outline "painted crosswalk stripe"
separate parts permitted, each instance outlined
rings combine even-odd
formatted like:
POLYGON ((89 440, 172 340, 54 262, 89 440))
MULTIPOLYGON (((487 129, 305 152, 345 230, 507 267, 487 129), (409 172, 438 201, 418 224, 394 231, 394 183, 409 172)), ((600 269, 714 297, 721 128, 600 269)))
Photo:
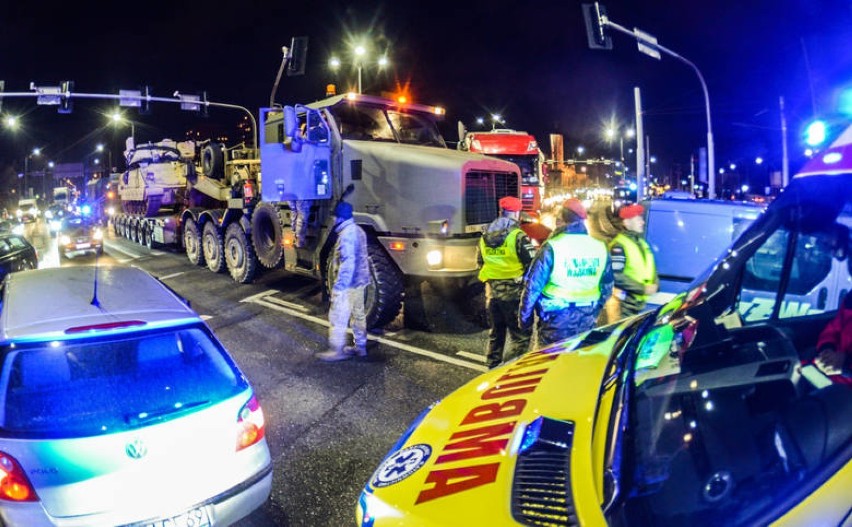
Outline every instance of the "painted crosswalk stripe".
MULTIPOLYGON (((399 342, 380 336, 368 334, 368 339, 398 349, 476 371, 483 372, 488 370, 483 364, 476 364, 450 356, 445 355, 399 342)), ((329 323, 326 319, 314 316, 281 304, 281 299, 273 300, 269 297, 278 291, 265 291, 243 299, 239 302, 258 304, 283 313, 327 327, 329 323)))

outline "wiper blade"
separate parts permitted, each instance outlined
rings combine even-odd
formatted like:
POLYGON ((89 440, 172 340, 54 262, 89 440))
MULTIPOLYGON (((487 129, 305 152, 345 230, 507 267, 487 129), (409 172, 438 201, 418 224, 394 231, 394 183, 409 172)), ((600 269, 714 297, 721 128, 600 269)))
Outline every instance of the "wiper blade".
POLYGON ((182 403, 178 402, 171 406, 162 408, 156 410, 139 412, 135 414, 128 414, 124 416, 126 422, 133 426, 159 421, 193 410, 199 407, 208 405, 211 402, 208 400, 187 403, 182 403))

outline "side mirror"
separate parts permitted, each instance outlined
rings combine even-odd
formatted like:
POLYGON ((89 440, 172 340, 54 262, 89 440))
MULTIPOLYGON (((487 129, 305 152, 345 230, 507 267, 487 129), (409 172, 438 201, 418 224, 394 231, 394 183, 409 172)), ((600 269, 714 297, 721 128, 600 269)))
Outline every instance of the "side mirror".
POLYGON ((285 142, 289 144, 292 151, 297 152, 301 151, 301 138, 298 132, 298 120, 296 115, 295 108, 291 106, 284 107, 284 124, 285 142))

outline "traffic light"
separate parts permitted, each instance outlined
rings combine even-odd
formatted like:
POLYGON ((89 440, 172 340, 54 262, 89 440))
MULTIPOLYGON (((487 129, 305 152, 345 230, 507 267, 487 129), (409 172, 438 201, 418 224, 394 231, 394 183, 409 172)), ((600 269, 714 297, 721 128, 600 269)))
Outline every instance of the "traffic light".
POLYGON ((588 44, 591 49, 604 49, 608 50, 612 49, 612 44, 611 39, 606 31, 606 25, 604 21, 606 17, 606 12, 605 7, 597 2, 593 4, 582 4, 582 8, 585 22, 588 44))
POLYGON ((60 84, 60 101, 58 111, 61 114, 71 114, 73 107, 73 102, 71 99, 71 93, 74 88, 74 81, 62 81, 60 84))

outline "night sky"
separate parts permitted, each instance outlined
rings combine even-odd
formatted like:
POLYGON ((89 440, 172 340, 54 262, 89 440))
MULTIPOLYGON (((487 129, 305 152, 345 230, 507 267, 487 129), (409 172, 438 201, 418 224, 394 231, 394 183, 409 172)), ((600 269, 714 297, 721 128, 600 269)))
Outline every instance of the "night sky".
MULTIPOLYGON (((564 133, 569 152, 582 143, 589 155, 617 155, 618 144, 610 145, 602 138, 605 125, 633 126, 633 86, 641 87, 647 132, 659 175, 689 166, 690 156, 706 143, 705 109, 700 84, 691 68, 668 56, 659 61, 637 52, 635 40, 614 32, 612 51, 589 50, 579 0, 424 2, 278 2, 247 0, 238 3, 170 2, 6 2, 0 24, 0 77, 7 92, 29 92, 29 84, 56 85, 63 80, 74 80, 76 92, 109 93, 149 86, 153 96, 170 97, 175 90, 187 93, 207 92, 210 100, 237 104, 253 109, 267 105, 284 46, 295 36, 309 36, 306 76, 283 78, 275 99, 281 104, 306 103, 324 97, 326 83, 337 82, 340 92, 355 84, 354 70, 333 74, 326 64, 334 52, 346 62, 348 45, 362 35, 373 53, 386 49, 393 65, 383 73, 372 67, 363 68, 364 92, 373 93, 406 85, 416 101, 446 106, 448 113, 442 129, 448 141, 457 141, 456 123, 459 119, 475 130, 475 119, 499 112, 506 120, 505 126, 535 133, 544 151, 549 154, 548 133, 564 133)), ((766 159, 763 171, 779 167, 781 143, 779 97, 785 97, 793 171, 802 163, 801 126, 816 113, 838 122, 844 88, 852 88, 852 2, 807 0, 603 1, 611 20, 625 27, 636 27, 657 37, 659 42, 693 62, 701 70, 709 88, 718 166, 751 163, 757 155, 766 159)), ((106 125, 104 115, 115 103, 75 99, 72 115, 58 115, 55 107, 36 107, 33 99, 5 99, 2 113, 22 115, 23 129, 14 134, 4 129, 0 138, 0 173, 22 170, 23 158, 34 145, 44 147, 44 157, 59 162, 79 162, 99 141, 111 145, 117 155, 128 130, 106 125)), ((136 122, 137 140, 179 138, 201 118, 159 103, 144 117, 129 108, 125 114, 136 122)), ((233 128, 240 115, 215 108, 203 122, 233 128)))

